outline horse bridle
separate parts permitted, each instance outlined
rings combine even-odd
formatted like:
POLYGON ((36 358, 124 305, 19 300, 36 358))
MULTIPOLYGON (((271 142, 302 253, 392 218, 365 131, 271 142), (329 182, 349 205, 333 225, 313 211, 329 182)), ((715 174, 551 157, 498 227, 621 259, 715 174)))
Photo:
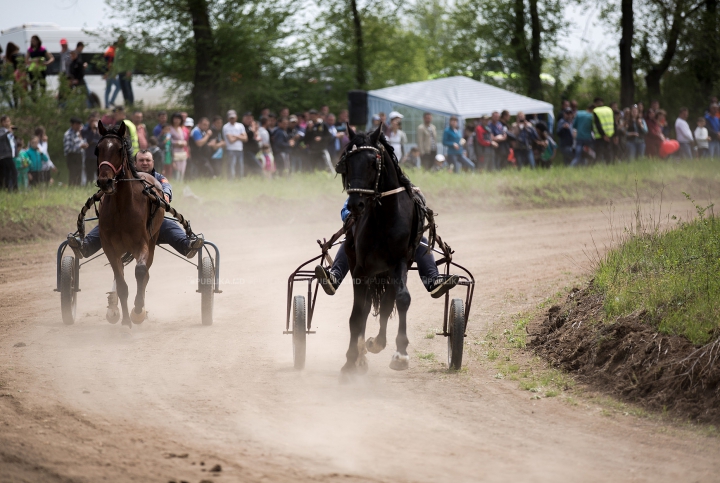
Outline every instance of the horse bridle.
POLYGON ((336 165, 336 171, 341 174, 345 175, 346 182, 344 187, 347 194, 357 193, 361 195, 366 195, 370 196, 375 200, 387 196, 405 191, 405 187, 400 187, 389 191, 383 192, 379 192, 379 184, 383 167, 383 163, 385 148, 380 144, 379 149, 373 146, 360 146, 354 145, 352 149, 345 152, 336 165), (377 172, 374 189, 350 188, 347 176, 347 167, 346 160, 352 156, 363 151, 371 151, 375 154, 376 160, 376 166, 377 172))
POLYGON ((99 145, 104 139, 109 138, 119 139, 121 146, 121 159, 122 159, 120 167, 116 168, 110 161, 103 161, 98 164, 97 173, 99 179, 100 168, 104 165, 110 166, 114 174, 113 181, 117 182, 120 176, 124 176, 125 172, 125 165, 128 160, 127 147, 125 143, 125 139, 118 135, 109 133, 104 135, 99 139, 95 149, 95 155, 97 158, 99 151, 99 145))

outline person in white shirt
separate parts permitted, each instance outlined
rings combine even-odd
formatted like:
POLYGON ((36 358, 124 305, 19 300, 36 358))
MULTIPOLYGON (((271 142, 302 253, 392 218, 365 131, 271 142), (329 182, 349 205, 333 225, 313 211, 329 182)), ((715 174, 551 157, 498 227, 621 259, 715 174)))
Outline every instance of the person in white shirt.
POLYGON ((404 157, 404 146, 407 142, 407 137, 404 132, 400 128, 400 123, 404 116, 396 111, 392 111, 389 116, 390 122, 390 128, 386 135, 388 142, 392 147, 398 160, 402 160, 404 157))
POLYGON ((675 124, 676 138, 680 145, 678 156, 682 159, 693 159, 692 145, 694 138, 693 140, 693 135, 687 122, 688 114, 688 110, 686 107, 682 107, 679 112, 678 118, 676 120, 675 124))
POLYGON ((704 117, 700 117, 697 121, 697 126, 694 132, 695 139, 698 150, 699 157, 707 157, 709 152, 709 135, 708 130, 706 127, 706 121, 704 117))
POLYGON ((244 178, 243 142, 247 141, 247 135, 244 124, 237 122, 237 114, 235 110, 229 110, 227 113, 228 122, 224 125, 222 130, 224 138, 226 142, 226 149, 230 174, 230 178, 234 180, 236 173, 236 164, 239 164, 239 176, 244 178))

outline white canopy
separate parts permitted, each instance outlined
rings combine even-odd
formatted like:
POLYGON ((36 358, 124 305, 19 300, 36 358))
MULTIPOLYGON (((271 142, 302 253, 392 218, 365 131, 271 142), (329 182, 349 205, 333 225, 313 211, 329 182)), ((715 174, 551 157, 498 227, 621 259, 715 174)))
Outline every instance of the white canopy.
POLYGON ((552 119, 553 115, 553 105, 549 103, 524 96, 462 76, 450 77, 412 83, 369 91, 368 95, 369 99, 375 98, 442 115, 455 115, 464 119, 478 118, 484 115, 489 115, 494 111, 500 112, 506 109, 512 115, 522 112, 529 114, 548 114, 552 119))

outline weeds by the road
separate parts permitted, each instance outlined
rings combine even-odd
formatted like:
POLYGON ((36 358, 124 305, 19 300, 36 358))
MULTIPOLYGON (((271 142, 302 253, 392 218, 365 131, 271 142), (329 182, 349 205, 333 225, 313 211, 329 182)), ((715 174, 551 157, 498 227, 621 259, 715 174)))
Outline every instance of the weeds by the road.
POLYGON ((695 206, 698 217, 691 221, 679 221, 675 229, 661 230, 657 223, 645 223, 639 213, 632 226, 626 228, 624 239, 600 261, 595 278, 595 286, 604 296, 604 310, 609 320, 638 311, 646 310, 650 315, 649 319, 662 334, 682 335, 695 344, 704 344, 720 336, 720 223, 715 217, 712 205, 703 208, 688 197, 695 206))

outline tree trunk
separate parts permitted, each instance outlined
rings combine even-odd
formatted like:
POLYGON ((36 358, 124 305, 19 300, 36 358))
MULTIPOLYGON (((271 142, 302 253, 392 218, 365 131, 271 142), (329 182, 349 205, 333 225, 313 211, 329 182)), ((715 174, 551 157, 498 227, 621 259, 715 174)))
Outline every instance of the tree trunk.
POLYGON ((355 35, 356 73, 356 88, 361 90, 365 89, 366 83, 366 74, 364 62, 364 45, 362 27, 360 16, 357 6, 356 0, 351 0, 351 8, 353 16, 353 20, 355 35))
POLYGON ((630 107, 634 102, 635 88, 634 79, 633 56, 632 51, 634 31, 634 23, 633 0, 622 0, 622 4, 621 8, 622 12, 621 23, 622 35, 619 47, 620 58, 621 102, 621 107, 630 107))
POLYGON ((685 16, 683 10, 684 10, 685 2, 681 0, 677 0, 673 14, 672 25, 668 36, 666 50, 660 62, 650 66, 645 77, 649 97, 650 101, 657 100, 661 93, 660 83, 663 76, 669 67, 676 52, 678 39, 683 26, 685 16))
POLYGON ((538 0, 530 0, 530 10, 532 35, 531 44, 531 55, 529 61, 527 76, 528 76, 528 96, 538 99, 543 99, 542 81, 541 80, 542 59, 540 51, 541 47, 541 25, 538 10, 538 0))
POLYGON ((693 49, 694 53, 694 58, 692 62, 693 68, 702 90, 702 97, 707 98, 713 94, 713 90, 720 77, 720 31, 718 19, 718 0, 705 0, 700 23, 695 36, 693 49))
POLYGON ((210 24, 207 0, 188 0, 188 7, 192 20, 194 37, 195 63, 194 83, 192 93, 195 118, 210 117, 218 113, 219 109, 213 62, 215 52, 213 34, 210 24))

